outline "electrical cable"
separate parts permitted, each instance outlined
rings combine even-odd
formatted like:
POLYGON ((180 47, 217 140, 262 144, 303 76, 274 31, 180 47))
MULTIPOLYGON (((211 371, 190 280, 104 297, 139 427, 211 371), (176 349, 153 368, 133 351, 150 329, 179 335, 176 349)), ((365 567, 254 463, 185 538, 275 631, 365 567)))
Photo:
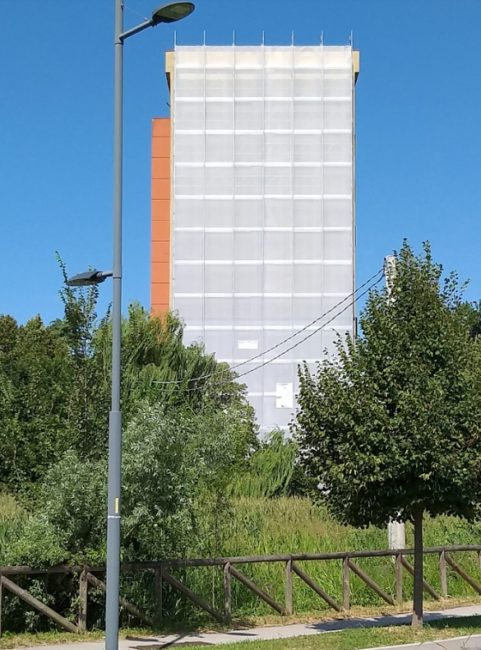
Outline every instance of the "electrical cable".
POLYGON ((361 298, 365 295, 384 278, 382 274, 376 281, 356 298, 353 295, 353 300, 324 324, 320 327, 315 329, 302 339, 271 359, 269 359, 256 367, 249 370, 236 376, 236 380, 252 372, 269 364, 283 356, 288 352, 296 348, 304 342, 322 330, 355 303, 357 299, 361 298))
POLYGON ((264 356, 268 353, 276 349, 297 336, 327 316, 362 289, 372 281, 379 275, 381 274, 380 280, 383 276, 383 269, 380 269, 353 292, 352 292, 347 296, 321 315, 303 327, 281 341, 269 348, 248 359, 229 367, 231 371, 249 363, 260 357, 264 356))
MULTIPOLYGON (((161 382, 157 381, 152 383, 163 385, 179 385, 186 382, 195 382, 208 379, 214 376, 230 372, 255 360, 280 347, 300 334, 305 331, 340 307, 347 300, 351 300, 343 309, 335 313, 334 316, 321 326, 312 331, 305 337, 292 346, 282 352, 278 355, 247 371, 236 376, 235 380, 267 365, 273 361, 283 356, 288 352, 297 347, 323 329, 354 304, 382 280, 384 276, 384 270, 380 269, 354 291, 327 311, 300 329, 273 346, 244 361, 229 367, 216 370, 214 372, 196 377, 161 382), (367 288, 360 294, 356 297, 357 293, 367 286, 367 288)), ((186 389, 186 392, 197 391, 198 387, 186 389)), ((230 383, 230 379, 222 383, 230 383)))

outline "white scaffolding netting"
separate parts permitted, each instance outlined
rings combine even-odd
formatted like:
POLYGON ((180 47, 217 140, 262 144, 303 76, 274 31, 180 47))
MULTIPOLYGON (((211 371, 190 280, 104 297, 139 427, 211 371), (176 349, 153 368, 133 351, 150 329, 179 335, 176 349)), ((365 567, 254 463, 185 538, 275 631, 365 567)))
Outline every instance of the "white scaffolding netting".
MULTIPOLYGON (((186 341, 201 340, 217 358, 235 365, 281 342, 354 291, 353 140, 353 64, 351 47, 320 46, 304 47, 176 46, 172 99, 173 133, 173 306, 186 322, 186 341)), ((261 430, 287 426, 294 413, 298 363, 304 360, 313 366, 326 347, 331 352, 337 332, 352 333, 354 310, 351 306, 325 328, 294 349, 246 376, 249 398, 256 411, 261 430)), ((262 355, 242 368, 242 373, 268 362, 274 353, 262 355)))

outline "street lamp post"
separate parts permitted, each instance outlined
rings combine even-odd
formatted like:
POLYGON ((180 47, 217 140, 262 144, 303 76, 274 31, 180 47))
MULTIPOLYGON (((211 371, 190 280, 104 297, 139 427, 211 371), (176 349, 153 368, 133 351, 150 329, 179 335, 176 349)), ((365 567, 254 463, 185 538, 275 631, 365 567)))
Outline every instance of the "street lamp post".
POLYGON ((123 0, 115 0, 115 26, 114 123, 114 191, 113 246, 113 272, 92 271, 80 274, 70 279, 68 283, 75 287, 101 283, 106 277, 113 276, 112 323, 112 352, 111 407, 109 415, 108 470, 107 550, 106 575, 106 619, 105 626, 106 650, 118 650, 119 612, 120 559, 121 483, 121 465, 122 423, 120 397, 121 381, 121 299, 122 277, 122 230, 123 158, 122 154, 123 136, 123 44, 125 40, 149 27, 153 27, 161 23, 173 23, 189 15, 196 6, 191 2, 172 2, 162 5, 153 12, 151 18, 126 31, 123 26, 123 0))
POLYGON ((120 552, 120 536, 121 452, 121 443, 122 431, 120 397, 121 373, 121 291, 122 269, 122 175, 123 111, 123 43, 129 37, 147 28, 152 27, 162 22, 174 22, 190 14, 194 9, 194 5, 189 2, 170 3, 155 10, 150 19, 125 32, 123 26, 123 0, 115 0, 115 41, 114 114, 114 218, 112 332, 112 384, 111 407, 109 418, 108 477, 107 549, 106 604, 106 650, 118 650, 119 610, 120 552))

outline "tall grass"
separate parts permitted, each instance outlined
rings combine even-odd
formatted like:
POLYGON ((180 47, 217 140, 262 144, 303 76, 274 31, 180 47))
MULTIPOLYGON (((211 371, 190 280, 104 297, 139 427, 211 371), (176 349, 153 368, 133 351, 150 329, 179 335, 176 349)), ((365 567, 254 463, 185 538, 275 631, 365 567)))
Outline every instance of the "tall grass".
MULTIPOLYGON (((224 527, 222 556, 309 553, 387 549, 387 530, 371 527, 361 530, 341 525, 332 519, 323 507, 313 505, 308 499, 291 497, 274 499, 256 498, 240 498, 235 501, 224 527)), ((481 523, 469 524, 453 517, 440 517, 434 520, 427 518, 425 524, 425 546, 481 543, 481 523)), ((280 562, 243 565, 237 567, 282 604, 284 597, 284 565, 280 562)), ((342 602, 342 583, 341 560, 299 562, 300 567, 337 601, 342 602)), ((218 607, 222 608, 222 577, 220 569, 190 569, 183 577, 191 588, 207 597, 218 607)), ((394 563, 391 558, 363 558, 355 561, 394 599, 395 593, 394 563)), ((236 615, 264 615, 273 611, 233 579, 232 605, 236 615)), ((311 590, 295 576, 294 581, 294 605, 296 613, 327 609, 327 605, 311 590)), ((382 600, 358 578, 351 574, 351 601, 353 605, 372 606, 382 604, 382 600)), ((454 555, 457 562, 476 578, 481 581, 480 569, 476 553, 459 553, 454 555)), ((425 564, 426 579, 440 593, 440 583, 438 556, 427 556, 425 564)), ((468 596, 474 593, 471 587, 451 571, 448 579, 450 596, 468 596)), ((406 574, 404 580, 404 592, 406 600, 412 596, 412 578, 406 574)), ((412 526, 406 524, 407 545, 412 546, 412 526)))
MULTIPOLYGON (((198 514, 199 534, 191 540, 190 557, 288 554, 385 549, 387 545, 387 530, 371 527, 361 530, 341 525, 331 518, 325 508, 313 505, 308 499, 292 497, 268 498, 243 497, 234 499, 214 520, 211 516, 204 521, 201 506, 198 514)), ((481 523, 469 524, 453 517, 440 517, 434 520, 427 518, 425 522, 425 546, 481 543, 481 523)), ((175 574, 192 589, 219 609, 223 609, 223 573, 220 567, 177 569, 175 574)), ((279 562, 238 565, 239 569, 282 605, 284 601, 284 564, 279 562)), ((0 558, 8 556, 8 546, 21 532, 27 513, 10 497, 0 495, 0 558)), ((342 601, 342 569, 340 561, 299 561, 301 568, 338 602, 342 601)), ((156 613, 152 574, 124 575, 122 581, 122 594, 152 616, 156 613)), ((235 616, 262 616, 272 613, 271 609, 233 578, 232 583, 232 608, 235 616)), ((207 618, 179 594, 164 585, 164 618, 173 622, 186 619, 190 622, 207 618)), ((391 558, 364 558, 355 560, 389 595, 395 596, 394 564, 391 558)), ((296 613, 328 611, 327 605, 294 575, 294 606, 296 613)), ((351 605, 368 606, 382 605, 383 601, 357 577, 351 574, 351 605)), ((456 553, 454 559, 481 583, 480 569, 476 553, 456 553)), ((448 579, 450 596, 467 597, 475 593, 462 579, 450 571, 448 579)), ((438 556, 427 556, 425 563, 426 580, 440 593, 438 556)), ((77 587, 75 581, 70 585, 56 585, 56 589, 64 592, 65 614, 72 615, 77 587)), ((102 625, 103 597, 91 591, 90 622, 102 625)), ((12 603, 10 616, 19 630, 26 627, 12 603)), ((404 586, 405 599, 410 599, 412 591, 412 579, 405 571, 404 586)), ((407 545, 412 546, 412 527, 407 525, 407 545)), ((124 613, 124 623, 134 623, 126 618, 124 613)), ((54 587, 46 585, 50 594, 54 587)))
POLYGON ((18 527, 20 523, 25 520, 26 515, 25 511, 18 503, 14 497, 8 494, 0 492, 0 565, 7 556, 7 551, 8 547, 18 534, 18 527))

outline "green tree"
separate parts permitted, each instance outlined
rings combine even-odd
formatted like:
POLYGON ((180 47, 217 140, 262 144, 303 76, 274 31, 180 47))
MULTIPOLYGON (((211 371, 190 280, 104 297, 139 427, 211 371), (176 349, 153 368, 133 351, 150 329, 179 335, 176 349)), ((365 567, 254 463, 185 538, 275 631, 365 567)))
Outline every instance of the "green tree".
POLYGON ((472 337, 476 338, 481 336, 481 301, 471 303, 466 303, 462 306, 467 312, 467 316, 469 320, 470 324, 470 332, 472 337))
POLYGON ((169 555, 184 556, 189 553, 203 554, 214 552, 222 524, 222 516, 228 506, 225 496, 226 488, 238 466, 247 458, 253 443, 253 430, 249 412, 240 405, 234 403, 226 409, 220 409, 212 403, 197 413, 188 408, 167 411, 159 405, 146 407, 141 410, 126 430, 124 452, 123 509, 125 514, 123 543, 126 555, 133 559, 158 559, 169 555), (205 536, 199 535, 199 528, 206 517, 209 521, 205 536))
POLYGON ((238 467, 229 486, 229 494, 236 497, 271 498, 283 496, 304 495, 311 491, 313 487, 306 476, 298 461, 298 444, 291 438, 285 437, 281 430, 273 430, 266 439, 258 443, 254 453, 247 458, 244 464, 238 467))
MULTIPOLYGON (((226 487, 239 464, 243 463, 251 451, 254 436, 250 412, 240 403, 232 403, 226 410, 210 404, 197 413, 190 409, 167 409, 162 405, 152 406, 145 402, 126 428, 124 434, 122 492, 123 503, 122 552, 125 559, 135 561, 215 551, 223 513, 228 506, 225 496, 226 487), (197 534, 201 527, 204 535, 197 534)), ((23 543, 15 545, 12 552, 20 553, 22 561, 28 560, 24 554, 30 551, 41 565, 51 559, 52 548, 62 550, 57 561, 101 563, 105 560, 105 514, 107 469, 105 460, 83 459, 74 451, 67 451, 63 457, 45 473, 35 492, 35 511, 22 528, 23 543), (46 530, 51 541, 45 548, 45 559, 42 560, 42 539, 47 537, 46 530)))
POLYGON ((26 483, 37 480, 65 447, 70 380, 68 364, 68 345, 52 328, 46 327, 38 316, 20 326, 9 316, 0 316, 0 475, 0 482, 10 488, 16 489, 26 483))
POLYGON ((324 361, 312 375, 305 365, 300 371, 299 405, 294 430, 301 449, 301 461, 320 487, 319 493, 339 520, 361 527, 386 524, 390 517, 413 521, 415 534, 415 568, 413 626, 422 626, 423 606, 422 515, 453 514, 470 519, 475 517, 480 499, 481 479, 481 352, 480 341, 470 335, 472 320, 463 305, 456 275, 442 279, 442 268, 433 262, 429 246, 425 244, 424 255, 417 257, 405 242, 396 259, 396 271, 391 294, 384 290, 372 291, 360 320, 363 334, 358 340, 339 340, 337 359, 324 361))
MULTIPOLYGON (((138 303, 133 303, 128 310, 128 318, 123 319, 122 330, 122 406, 124 420, 129 421, 136 413, 139 404, 162 404, 165 408, 174 409, 187 407, 197 411, 204 408, 205 404, 222 408, 240 400, 247 407, 244 387, 235 382, 235 376, 226 364, 219 364, 213 354, 207 354, 202 343, 194 343, 186 346, 183 341, 183 322, 175 315, 170 313, 162 317, 153 316, 138 303)), ((110 386, 111 330, 109 321, 104 320, 95 332, 92 343, 94 358, 98 371, 97 383, 110 386)))
MULTIPOLYGON (((84 461, 100 462, 106 456, 111 378, 111 325, 108 313, 99 319, 97 313, 98 287, 78 289, 66 285, 67 272, 62 260, 58 258, 64 281, 60 294, 64 307, 63 317, 46 326, 38 316, 19 326, 11 316, 0 316, 0 479, 0 483, 14 491, 34 483, 70 449, 84 461)), ((140 406, 160 404, 166 409, 188 408, 197 413, 205 409, 225 409, 236 404, 246 412, 253 427, 253 413, 246 401, 244 387, 235 382, 235 377, 226 364, 221 364, 199 344, 183 345, 183 323, 171 313, 161 319, 152 316, 138 304, 132 304, 122 325, 122 406, 124 427, 136 414, 140 406)))
POLYGON ((104 456, 107 443, 109 400, 110 402, 110 379, 108 369, 102 367, 95 343, 99 330, 108 326, 109 310, 100 320, 97 313, 99 289, 96 285, 80 289, 67 285, 68 273, 65 265, 57 252, 57 259, 63 278, 63 284, 59 292, 64 309, 63 317, 53 322, 51 326, 65 341, 68 348, 68 365, 71 378, 67 400, 68 410, 65 425, 69 443, 65 449, 74 449, 84 459, 98 459, 104 456))

